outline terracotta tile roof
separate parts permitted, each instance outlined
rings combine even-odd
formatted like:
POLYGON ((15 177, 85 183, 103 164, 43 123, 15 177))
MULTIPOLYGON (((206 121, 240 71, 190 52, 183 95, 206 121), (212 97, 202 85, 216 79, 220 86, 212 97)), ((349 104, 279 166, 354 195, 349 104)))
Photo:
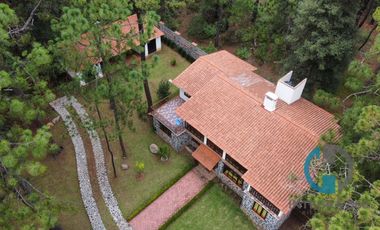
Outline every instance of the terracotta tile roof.
POLYGON ((275 89, 275 85, 253 72, 255 68, 226 51, 221 51, 200 58, 190 66, 172 82, 193 96, 176 110, 177 114, 187 122, 202 133, 241 164, 249 170, 242 177, 246 181, 282 211, 286 213, 290 211, 289 200, 291 195, 304 191, 308 188, 303 173, 303 164, 306 157, 318 144, 320 136, 330 129, 339 130, 333 115, 327 112, 303 98, 290 105, 279 100, 275 112, 269 112, 263 108, 262 103, 264 99, 264 94, 275 89), (290 175, 298 177, 296 182, 289 180, 290 175), (221 56, 221 61, 217 61, 217 56, 221 56), (234 66, 228 65, 229 60, 234 66))
POLYGON ((192 154, 192 156, 206 168, 210 171, 213 169, 220 160, 221 159, 219 155, 218 155, 204 144, 201 144, 192 154))
MULTIPOLYGON (((121 30, 124 35, 130 33, 136 36, 137 38, 138 32, 138 22, 137 15, 135 14, 130 16, 125 20, 122 20, 114 22, 113 24, 120 24, 121 26, 121 30)), ((116 56, 123 52, 125 52, 127 44, 125 43, 124 43, 120 45, 122 47, 118 47, 118 45, 116 41, 111 38, 109 39, 104 39, 105 44, 106 43, 111 43, 113 56, 116 56)), ((84 51, 89 44, 90 46, 89 38, 87 37, 91 36, 87 33, 83 34, 82 33, 82 38, 79 45, 77 46, 80 51, 84 51)), ((153 28, 154 31, 150 39, 151 40, 160 37, 164 35, 164 33, 156 27, 153 28)), ((94 57, 91 61, 95 64, 101 62, 102 60, 98 58, 94 57)), ((134 44, 138 46, 139 44, 139 40, 135 38, 134 43, 134 44)), ((87 50, 87 52, 91 53, 92 52, 87 50)), ((88 55, 91 56, 91 54, 88 55)))

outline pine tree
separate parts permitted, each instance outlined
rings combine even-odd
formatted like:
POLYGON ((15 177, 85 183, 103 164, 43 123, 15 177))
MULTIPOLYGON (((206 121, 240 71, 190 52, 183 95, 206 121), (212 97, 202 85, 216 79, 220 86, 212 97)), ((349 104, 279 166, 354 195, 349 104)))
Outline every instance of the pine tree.
POLYGON ((128 66, 125 62, 125 53, 131 50, 135 50, 139 53, 143 52, 144 48, 143 43, 136 45, 136 40, 145 41, 149 38, 153 31, 153 26, 156 22, 156 15, 152 12, 148 12, 144 18, 146 28, 142 35, 137 31, 132 31, 129 33, 123 33, 119 24, 113 22, 120 20, 126 20, 133 12, 133 7, 132 2, 126 0, 120 1, 104 1, 86 2, 77 2, 73 6, 64 8, 64 12, 59 21, 55 21, 52 28, 59 33, 56 45, 59 51, 57 55, 64 57, 64 66, 77 72, 81 72, 86 68, 92 68, 94 60, 102 60, 102 71, 104 79, 97 84, 96 92, 109 101, 114 117, 115 132, 118 139, 123 158, 127 156, 123 134, 123 128, 132 126, 132 114, 141 100, 140 90, 142 85, 143 76, 141 72, 137 71, 132 65, 128 66), (88 42, 84 47, 84 51, 80 51, 77 47, 80 45, 83 38, 84 33, 88 42), (121 55, 114 55, 115 51, 121 55))
POLYGON ((357 1, 349 0, 324 0, 320 1, 312 0, 304 0, 299 2, 296 9, 290 34, 287 38, 287 44, 289 48, 288 57, 285 61, 285 70, 294 70, 294 75, 297 80, 308 78, 307 88, 309 92, 316 87, 331 91, 336 87, 339 81, 339 75, 346 67, 347 60, 352 54, 355 36, 357 28, 355 24, 356 16, 358 9, 358 5, 357 1))
POLYGON ((45 116, 48 104, 55 97, 42 76, 45 70, 51 63, 52 59, 47 49, 37 43, 30 44, 30 50, 22 50, 21 55, 17 55, 14 48, 17 42, 16 38, 10 38, 8 29, 20 23, 16 13, 7 5, 0 2, 0 19, 1 53, 0 64, 1 68, 0 75, 0 191, 0 229, 46 229, 54 227, 57 223, 57 217, 60 207, 55 200, 42 192, 29 182, 30 178, 40 176, 46 171, 46 167, 40 161, 46 157, 52 145, 51 140, 51 135, 48 128, 40 125, 45 116), (38 128, 31 129, 31 125, 38 128))

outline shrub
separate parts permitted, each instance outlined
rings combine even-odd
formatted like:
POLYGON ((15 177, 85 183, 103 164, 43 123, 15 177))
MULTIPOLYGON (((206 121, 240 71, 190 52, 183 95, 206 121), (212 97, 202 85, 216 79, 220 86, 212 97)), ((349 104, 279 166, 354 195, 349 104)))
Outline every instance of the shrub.
POLYGON ((51 144, 49 147, 49 153, 53 155, 58 155, 62 150, 62 149, 59 145, 55 144, 51 144))
POLYGON ((138 161, 137 161, 135 165, 136 170, 139 175, 143 174, 145 169, 145 165, 144 162, 138 161))
POLYGON ((163 157, 164 158, 169 158, 170 152, 170 151, 169 147, 165 145, 166 146, 163 146, 159 148, 159 153, 158 151, 159 156, 163 157))
POLYGON ((83 80, 87 83, 92 81, 94 80, 96 75, 97 75, 96 70, 94 66, 91 66, 87 68, 82 72, 82 80, 83 80))
POLYGON ((244 60, 247 60, 251 55, 251 50, 250 52, 249 48, 245 47, 241 47, 237 49, 235 53, 237 56, 244 60))
POLYGON ((165 98, 170 95, 170 85, 169 81, 163 80, 161 80, 159 84, 159 86, 157 92, 157 97, 158 95, 159 99, 161 99, 165 98))
POLYGON ((210 41, 208 45, 209 46, 202 47, 202 51, 203 50, 207 53, 212 53, 217 51, 217 49, 214 45, 213 42, 210 41))
POLYGON ((175 58, 173 58, 170 62, 171 66, 176 66, 177 63, 175 58))
POLYGON ((197 15, 192 18, 188 28, 188 34, 193 37, 201 37, 203 33, 203 29, 205 25, 206 26, 207 23, 206 22, 202 17, 201 15, 197 15))
POLYGON ((201 39, 206 39, 215 36, 216 32, 216 28, 215 25, 209 24, 207 23, 201 15, 197 15, 193 17, 189 25, 188 32, 189 35, 193 37, 201 39))
POLYGON ((217 31, 216 26, 211 24, 207 24, 203 29, 203 31, 204 35, 208 38, 214 37, 215 36, 217 31))

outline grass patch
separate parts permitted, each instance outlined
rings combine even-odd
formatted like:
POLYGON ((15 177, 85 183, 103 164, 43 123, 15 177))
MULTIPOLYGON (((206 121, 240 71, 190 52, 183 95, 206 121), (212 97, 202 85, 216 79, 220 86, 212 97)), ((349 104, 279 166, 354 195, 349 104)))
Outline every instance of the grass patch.
MULTIPOLYGON (((157 65, 152 68, 151 73, 149 79, 149 84, 154 102, 157 102, 159 99, 156 92, 157 92, 159 83, 161 80, 165 80, 174 79, 190 65, 190 62, 188 61, 179 54, 169 47, 163 44, 162 50, 157 53, 159 57, 159 61, 157 65), (171 63, 174 58, 176 61, 176 65, 172 67, 171 63)), ((173 84, 170 88, 172 93, 178 90, 173 84)), ((152 62, 152 58, 148 58, 148 62, 152 62)))
POLYGON ((159 229, 195 229, 237 229, 241 230, 250 229, 257 229, 248 218, 241 210, 239 206, 234 199, 224 192, 220 186, 214 182, 210 182, 198 195, 176 214, 164 225, 159 229))

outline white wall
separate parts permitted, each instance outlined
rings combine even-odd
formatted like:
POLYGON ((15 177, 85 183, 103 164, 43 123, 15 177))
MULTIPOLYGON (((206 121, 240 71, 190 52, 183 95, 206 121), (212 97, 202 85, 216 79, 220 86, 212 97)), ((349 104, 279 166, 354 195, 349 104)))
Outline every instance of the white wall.
POLYGON ((189 99, 184 93, 185 92, 181 87, 180 89, 180 93, 179 94, 180 98, 181 98, 186 101, 189 99))
POLYGON ((301 98, 303 90, 306 84, 307 79, 306 78, 301 81, 297 86, 292 86, 284 82, 289 81, 290 81, 292 76, 293 71, 290 71, 290 72, 280 79, 278 80, 276 88, 275 93, 280 99, 288 104, 291 104, 301 98))
POLYGON ((161 50, 162 46, 161 41, 161 37, 157 37, 159 38, 156 38, 156 47, 157 51, 161 50))
POLYGON ((149 45, 145 44, 145 57, 147 57, 149 55, 148 50, 148 46, 149 45))

